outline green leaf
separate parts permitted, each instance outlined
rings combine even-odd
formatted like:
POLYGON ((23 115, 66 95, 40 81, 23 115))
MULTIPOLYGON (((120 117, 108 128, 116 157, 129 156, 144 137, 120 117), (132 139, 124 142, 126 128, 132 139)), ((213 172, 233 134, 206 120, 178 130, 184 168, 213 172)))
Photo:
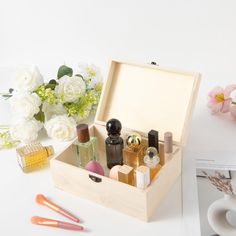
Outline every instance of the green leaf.
POLYGON ((56 85, 57 84, 47 84, 45 87, 45 89, 50 88, 53 90, 55 89, 56 85))
POLYGON ((45 115, 43 111, 42 110, 42 104, 40 107, 40 111, 36 114, 34 116, 35 119, 41 122, 44 122, 45 120, 45 115))
POLYGON ((83 76, 81 74, 77 74, 74 76, 81 77, 83 80, 83 76))
POLYGON ((57 84, 58 84, 56 80, 53 79, 49 81, 49 82, 45 87, 45 89, 50 88, 53 90, 54 90, 57 84))
POLYGON ((72 68, 65 66, 67 65, 62 65, 59 69, 57 74, 57 78, 59 79, 65 75, 70 76, 74 75, 73 74, 73 72, 72 68))
POLYGON ((4 97, 6 99, 8 99, 14 95, 9 94, 5 94, 1 96, 4 97))
POLYGON ((49 81, 49 84, 58 84, 56 80, 54 79, 53 79, 49 81))

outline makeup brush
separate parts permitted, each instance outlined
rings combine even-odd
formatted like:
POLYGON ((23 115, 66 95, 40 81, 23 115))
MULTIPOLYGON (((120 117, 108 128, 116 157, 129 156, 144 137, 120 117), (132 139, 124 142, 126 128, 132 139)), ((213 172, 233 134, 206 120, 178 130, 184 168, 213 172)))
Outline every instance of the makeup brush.
POLYGON ((83 230, 83 228, 82 226, 69 223, 61 221, 45 218, 37 216, 33 216, 31 219, 31 222, 34 224, 46 226, 61 228, 71 230, 83 230))
POLYGON ((36 196, 36 202, 42 205, 46 206, 51 209, 61 214, 71 220, 75 222, 80 222, 79 218, 76 217, 70 213, 54 203, 48 200, 44 195, 40 194, 39 194, 37 195, 36 196))

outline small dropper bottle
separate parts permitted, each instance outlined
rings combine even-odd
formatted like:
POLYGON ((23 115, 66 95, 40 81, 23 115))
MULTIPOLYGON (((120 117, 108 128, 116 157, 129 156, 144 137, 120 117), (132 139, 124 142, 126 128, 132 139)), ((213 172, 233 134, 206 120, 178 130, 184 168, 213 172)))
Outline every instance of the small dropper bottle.
POLYGON ((144 162, 146 166, 150 168, 150 180, 151 182, 154 178, 156 174, 157 174, 161 167, 160 162, 160 157, 158 155, 157 149, 154 147, 148 147, 146 151, 146 155, 144 157, 144 162))

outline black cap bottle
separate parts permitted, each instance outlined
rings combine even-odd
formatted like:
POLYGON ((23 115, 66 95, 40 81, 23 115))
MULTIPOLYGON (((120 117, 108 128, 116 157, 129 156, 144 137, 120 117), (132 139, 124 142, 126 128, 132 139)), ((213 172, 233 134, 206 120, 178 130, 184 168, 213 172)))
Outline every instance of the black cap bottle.
POLYGON ((159 142, 158 131, 154 130, 150 130, 152 131, 149 131, 148 136, 148 146, 150 147, 154 147, 156 148, 158 153, 159 153, 159 142))
POLYGON ((121 122, 119 120, 112 118, 114 119, 110 119, 106 124, 106 128, 108 133, 108 136, 106 140, 105 139, 106 150, 107 166, 110 170, 113 166, 118 165, 122 165, 123 163, 123 158, 122 151, 124 146, 123 141, 124 140, 120 137, 120 133, 122 128, 121 122))

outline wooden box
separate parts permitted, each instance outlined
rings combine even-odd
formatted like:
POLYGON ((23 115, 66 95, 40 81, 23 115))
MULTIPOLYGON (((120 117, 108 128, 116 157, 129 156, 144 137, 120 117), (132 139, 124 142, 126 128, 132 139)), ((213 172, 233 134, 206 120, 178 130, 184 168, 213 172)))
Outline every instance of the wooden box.
MULTIPOLYGON (((143 220, 148 221, 172 186, 181 172, 182 148, 186 140, 187 133, 199 86, 200 78, 200 74, 180 71, 148 64, 138 64, 112 60, 107 80, 104 85, 103 91, 96 115, 94 124, 90 128, 90 133, 98 138, 99 155, 100 161, 104 168, 107 176, 109 172, 106 166, 106 157, 104 140, 107 136, 105 125, 107 120, 111 118, 116 118, 120 120, 123 126, 122 133, 123 139, 131 129, 137 131, 147 138, 147 133, 152 129, 158 130, 160 139, 162 142, 166 131, 170 131, 173 133, 174 145, 174 151, 173 158, 163 166, 150 186, 144 190, 113 180, 105 176, 101 176, 83 169, 76 166, 75 158, 76 152, 75 146, 71 143, 67 148, 58 155, 52 159, 50 164, 52 176, 55 186, 63 190, 98 203, 107 207, 112 208, 124 213, 143 220)), ((161 155, 163 160, 163 143, 160 141, 161 155)))

